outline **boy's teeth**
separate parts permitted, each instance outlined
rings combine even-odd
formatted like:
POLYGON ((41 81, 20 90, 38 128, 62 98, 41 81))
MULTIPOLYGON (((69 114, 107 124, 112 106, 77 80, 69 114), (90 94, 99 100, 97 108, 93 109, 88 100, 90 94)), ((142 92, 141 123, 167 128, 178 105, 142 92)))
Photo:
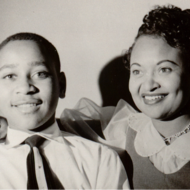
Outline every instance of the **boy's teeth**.
POLYGON ((21 104, 23 105, 18 105, 18 107, 32 107, 37 105, 35 104, 21 104))
POLYGON ((164 98, 164 96, 163 95, 160 95, 156 96, 145 96, 144 98, 147 100, 155 100, 164 98))

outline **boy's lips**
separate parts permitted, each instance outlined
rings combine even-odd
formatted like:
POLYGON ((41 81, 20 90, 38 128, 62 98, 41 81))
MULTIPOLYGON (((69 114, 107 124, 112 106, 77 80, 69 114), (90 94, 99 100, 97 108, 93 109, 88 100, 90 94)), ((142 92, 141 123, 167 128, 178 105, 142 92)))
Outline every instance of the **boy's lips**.
POLYGON ((12 105, 13 107, 17 109, 21 112, 27 114, 33 113, 38 110, 40 106, 42 103, 42 101, 40 100, 29 100, 25 101, 21 100, 21 101, 14 102, 12 105))
POLYGON ((148 105, 152 105, 158 103, 163 100, 164 100, 164 98, 169 94, 142 94, 142 96, 144 103, 148 105))

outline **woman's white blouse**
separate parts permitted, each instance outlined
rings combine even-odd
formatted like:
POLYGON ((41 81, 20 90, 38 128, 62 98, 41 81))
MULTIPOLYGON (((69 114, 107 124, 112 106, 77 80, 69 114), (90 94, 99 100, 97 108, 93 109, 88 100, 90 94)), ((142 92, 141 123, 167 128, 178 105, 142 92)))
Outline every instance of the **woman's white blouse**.
POLYGON ((123 100, 119 100, 117 107, 100 107, 90 100, 83 97, 77 104, 74 109, 65 109, 61 116, 61 121, 70 132, 83 136, 92 140, 109 146, 116 150, 119 154, 126 148, 126 138, 129 127, 137 132, 134 143, 135 149, 138 154, 143 157, 149 157, 150 160, 158 170, 165 174, 170 174, 176 172, 182 168, 190 159, 190 150, 189 146, 190 142, 190 133, 185 134, 176 139, 172 144, 166 145, 163 139, 152 124, 151 119, 142 113, 139 113, 133 109, 130 105, 123 100), (100 121, 102 131, 105 137, 105 139, 102 138, 92 129, 89 121, 100 121))

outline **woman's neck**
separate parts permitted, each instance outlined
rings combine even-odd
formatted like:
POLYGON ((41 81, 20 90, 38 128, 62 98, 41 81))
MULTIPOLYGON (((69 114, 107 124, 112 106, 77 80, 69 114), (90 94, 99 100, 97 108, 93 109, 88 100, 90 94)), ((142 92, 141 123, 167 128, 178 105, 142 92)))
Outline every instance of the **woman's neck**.
POLYGON ((167 121, 163 121, 152 119, 152 122, 154 126, 160 134, 164 136, 164 137, 168 137, 174 135, 179 132, 183 130, 186 126, 188 126, 189 123, 190 125, 190 115, 186 114, 188 115, 183 115, 176 118, 172 120, 167 121))

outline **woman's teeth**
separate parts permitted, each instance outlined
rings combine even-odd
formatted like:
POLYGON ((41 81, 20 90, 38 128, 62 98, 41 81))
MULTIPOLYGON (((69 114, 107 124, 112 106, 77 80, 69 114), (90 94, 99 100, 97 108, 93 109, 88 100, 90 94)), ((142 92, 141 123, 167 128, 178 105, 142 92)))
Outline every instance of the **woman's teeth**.
POLYGON ((147 100, 156 100, 161 99, 165 97, 164 95, 159 95, 155 96, 145 96, 143 97, 147 100))
POLYGON ((164 100, 164 98, 168 95, 166 94, 162 95, 145 95, 143 96, 143 100, 145 104, 150 105, 156 104, 164 100))

